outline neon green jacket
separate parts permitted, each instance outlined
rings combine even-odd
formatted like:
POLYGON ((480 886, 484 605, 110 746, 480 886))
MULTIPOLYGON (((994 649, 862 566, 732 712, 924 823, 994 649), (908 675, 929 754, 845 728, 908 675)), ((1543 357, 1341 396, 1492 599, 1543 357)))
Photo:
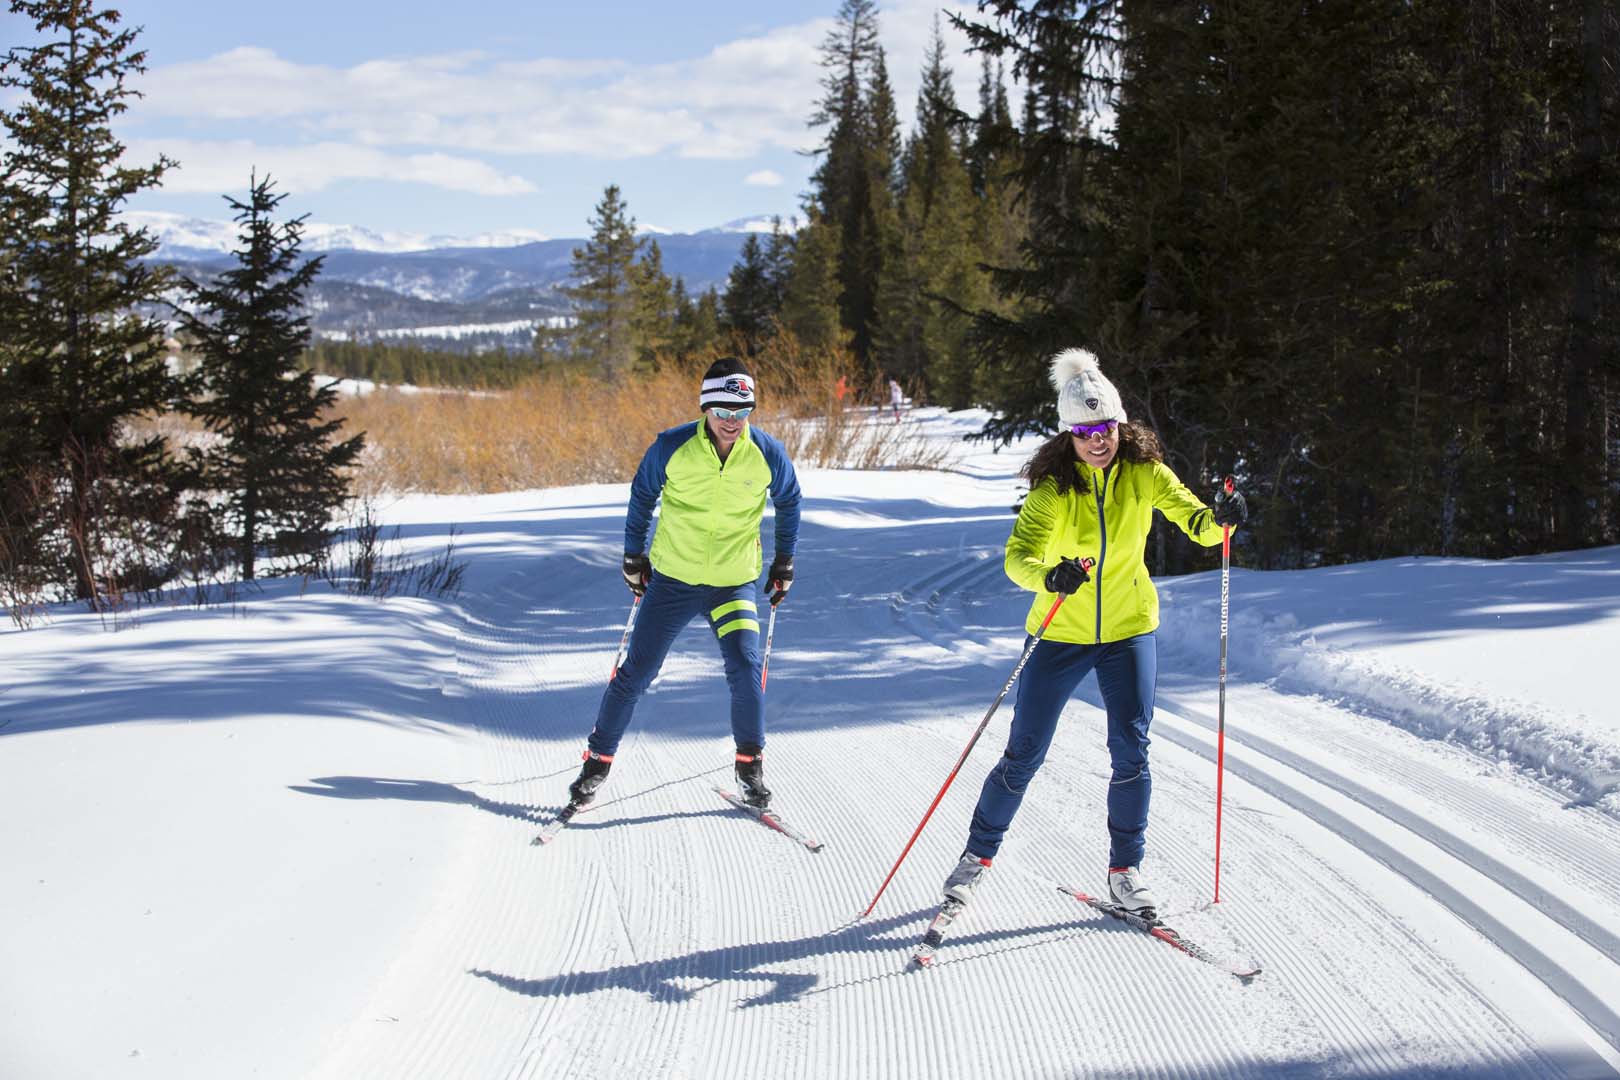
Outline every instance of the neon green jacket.
POLYGON ((662 502, 648 558, 657 572, 692 585, 734 586, 759 578, 762 565, 760 531, 767 495, 775 508, 774 555, 791 558, 795 552, 800 514, 801 491, 792 463, 780 441, 747 423, 723 464, 702 420, 662 431, 646 452, 632 482, 623 549, 628 553, 646 553, 655 505, 662 502))
POLYGON ((1055 641, 1088 644, 1118 641, 1155 630, 1159 622, 1159 600, 1143 559, 1155 508, 1197 543, 1210 547, 1222 543, 1223 529, 1214 523, 1210 510, 1161 462, 1135 463, 1116 458, 1105 471, 1077 461, 1090 490, 1059 493, 1054 479, 1045 479, 1028 494, 1007 543, 1004 563, 1007 574, 1017 584, 1036 593, 1026 621, 1027 633, 1035 634, 1057 597, 1042 585, 1047 571, 1064 557, 1077 557, 1087 568, 1091 579, 1063 603, 1044 636, 1055 641))

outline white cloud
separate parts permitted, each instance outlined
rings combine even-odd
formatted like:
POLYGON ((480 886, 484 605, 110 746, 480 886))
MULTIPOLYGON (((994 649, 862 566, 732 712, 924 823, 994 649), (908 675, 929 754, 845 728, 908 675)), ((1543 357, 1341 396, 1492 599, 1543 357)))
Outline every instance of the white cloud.
POLYGON ((766 187, 778 187, 784 182, 784 178, 774 170, 765 169, 753 172, 744 178, 744 185, 766 187))
POLYGON ((328 141, 290 146, 264 145, 247 140, 216 141, 163 139, 130 141, 127 159, 134 161, 154 160, 161 151, 179 161, 179 167, 164 174, 163 190, 181 193, 224 193, 245 191, 251 170, 274 178, 281 191, 304 193, 319 191, 336 182, 351 180, 405 181, 480 195, 516 195, 536 192, 536 186, 520 176, 503 173, 478 160, 441 153, 393 154, 371 147, 328 141))
MULTIPOLYGON (((369 60, 347 67, 295 63, 261 47, 243 46, 204 60, 154 68, 139 83, 146 96, 132 106, 131 120, 263 121, 278 124, 275 139, 297 141, 297 135, 367 148, 423 147, 439 152, 424 158, 386 158, 387 170, 451 177, 460 190, 511 189, 515 180, 446 154, 571 154, 622 159, 670 152, 685 157, 743 160, 768 149, 809 150, 821 137, 806 125, 821 91, 820 46, 834 20, 816 19, 719 44, 703 56, 654 65, 630 65, 622 61, 539 58, 502 62, 476 51, 369 60)), ((938 0, 892 0, 880 14, 881 32, 902 117, 909 118, 938 0)), ((976 87, 979 67, 975 58, 955 56, 958 87, 976 87)), ((965 39, 942 22, 948 49, 957 54, 965 39)), ((201 143, 194 140, 183 154, 173 142, 170 156, 198 158, 201 143)), ((381 168, 363 154, 347 166, 356 169, 381 168)), ((971 6, 953 2, 943 8, 971 13, 971 6)))

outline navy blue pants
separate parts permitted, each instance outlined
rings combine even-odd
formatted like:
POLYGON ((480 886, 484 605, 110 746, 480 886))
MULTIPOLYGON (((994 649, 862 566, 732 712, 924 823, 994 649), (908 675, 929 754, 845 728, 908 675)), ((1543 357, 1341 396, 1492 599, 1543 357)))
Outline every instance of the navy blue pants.
POLYGON ((1003 756, 987 776, 972 821, 966 851, 985 859, 996 855, 1030 782, 1046 757, 1061 710, 1085 676, 1095 668, 1107 715, 1107 742, 1113 770, 1107 798, 1107 824, 1110 837, 1109 867, 1139 866, 1143 855, 1151 789, 1148 761, 1149 735, 1156 688, 1156 640, 1152 633, 1094 646, 1041 640, 1020 676, 1009 740, 1003 756))
POLYGON ((653 571, 638 610, 624 662, 603 694, 595 726, 588 740, 589 749, 603 755, 613 755, 631 719, 635 704, 656 676, 679 633, 698 615, 705 616, 718 641, 731 696, 731 723, 736 746, 763 746, 764 736, 759 623, 755 598, 759 593, 755 582, 723 587, 691 585, 653 571))

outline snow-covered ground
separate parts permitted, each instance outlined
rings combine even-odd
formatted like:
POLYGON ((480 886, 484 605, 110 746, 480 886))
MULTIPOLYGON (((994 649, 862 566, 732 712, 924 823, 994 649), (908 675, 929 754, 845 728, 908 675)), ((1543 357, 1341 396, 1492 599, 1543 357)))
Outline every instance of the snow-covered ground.
MULTIPOLYGON (((1220 904, 1212 904, 1219 573, 1164 581, 1154 806, 1145 868, 1173 925, 1220 955, 1260 961, 1265 974, 1246 986, 1058 893, 1057 884, 1103 889, 1107 757, 1095 688, 1081 691, 990 875, 929 971, 906 971, 1011 717, 1004 705, 871 916, 858 920, 1017 659, 1026 601, 999 568, 1026 445, 995 455, 974 444, 941 473, 808 471, 797 583, 778 620, 769 676, 767 773, 783 817, 826 842, 814 855, 731 809, 709 789, 731 771, 726 696, 712 640, 689 628, 638 714, 598 804, 546 848, 529 842, 562 802, 618 643, 629 601, 619 577, 624 485, 403 500, 385 510, 412 549, 436 553, 453 524, 470 571, 461 601, 361 600, 281 580, 229 606, 148 608, 110 633, 95 617, 58 610, 46 626, 0 634, 0 787, 11 825, 0 834, 0 1077, 1030 1077, 1613 1076, 1620 1072, 1620 727, 1610 689, 1620 647, 1620 549, 1505 561, 1410 559, 1292 573, 1234 571, 1220 904)), ((906 422, 942 440, 973 429, 981 418, 919 409, 906 422)))

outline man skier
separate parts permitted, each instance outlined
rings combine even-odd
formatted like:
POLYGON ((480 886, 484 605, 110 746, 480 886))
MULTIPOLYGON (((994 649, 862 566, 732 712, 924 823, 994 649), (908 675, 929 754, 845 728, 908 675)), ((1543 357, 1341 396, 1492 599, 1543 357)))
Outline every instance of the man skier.
POLYGON ((763 781, 764 718, 757 589, 762 563, 760 530, 767 494, 775 508, 774 556, 766 581, 773 608, 791 588, 801 495, 794 468, 781 442, 747 423, 755 405, 756 383, 739 359, 727 357, 715 361, 703 376, 699 403, 704 417, 660 433, 644 455, 632 484, 626 523, 622 574, 640 606, 624 660, 604 692, 579 775, 569 789, 572 811, 589 804, 606 777, 637 700, 654 679, 677 635, 696 616, 704 614, 719 646, 730 691, 736 777, 742 799, 756 808, 767 808, 771 794, 763 781), (646 544, 655 506, 661 499, 662 507, 650 549, 646 544))

